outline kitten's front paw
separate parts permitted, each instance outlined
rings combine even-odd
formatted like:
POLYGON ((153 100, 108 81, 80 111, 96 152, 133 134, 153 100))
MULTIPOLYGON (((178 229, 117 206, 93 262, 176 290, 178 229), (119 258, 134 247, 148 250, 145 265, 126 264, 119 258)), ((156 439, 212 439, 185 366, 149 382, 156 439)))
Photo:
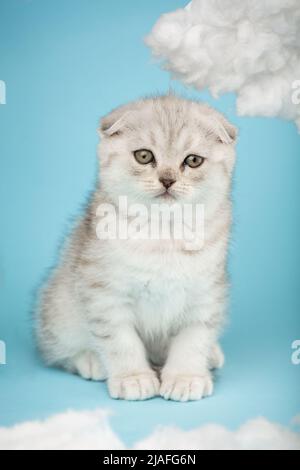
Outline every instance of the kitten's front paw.
POLYGON ((160 394, 164 399, 169 400, 180 401, 184 402, 188 401, 199 400, 205 397, 212 395, 213 391, 213 384, 212 377, 208 371, 206 374, 202 376, 166 375, 162 377, 162 381, 160 389, 160 394))
POLYGON ((159 395, 159 390, 160 384, 158 379, 154 373, 143 373, 145 374, 134 375, 123 377, 113 377, 108 380, 108 385, 110 396, 115 399, 134 400, 144 400, 159 395))

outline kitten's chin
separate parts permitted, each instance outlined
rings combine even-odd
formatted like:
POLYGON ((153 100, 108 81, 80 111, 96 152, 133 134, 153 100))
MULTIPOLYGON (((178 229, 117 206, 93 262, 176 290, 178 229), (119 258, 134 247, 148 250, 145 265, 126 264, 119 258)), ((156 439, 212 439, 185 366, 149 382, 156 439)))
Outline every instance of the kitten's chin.
POLYGON ((177 200, 177 198, 172 194, 166 191, 166 192, 163 193, 157 196, 156 197, 157 200, 160 200, 164 202, 173 202, 177 200))
POLYGON ((193 198, 191 195, 185 194, 186 195, 181 194, 177 194, 176 192, 172 193, 172 192, 167 191, 155 197, 155 201, 159 203, 167 203, 172 204, 176 203, 180 204, 187 203, 194 203, 193 198))

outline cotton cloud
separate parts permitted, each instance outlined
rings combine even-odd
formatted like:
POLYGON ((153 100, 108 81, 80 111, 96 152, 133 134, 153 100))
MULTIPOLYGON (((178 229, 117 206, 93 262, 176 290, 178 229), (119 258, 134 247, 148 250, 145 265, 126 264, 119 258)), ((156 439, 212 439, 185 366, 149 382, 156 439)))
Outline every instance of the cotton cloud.
POLYGON ((118 449, 121 450, 125 448, 121 442, 112 430, 108 421, 108 413, 101 410, 94 411, 78 412, 69 411, 52 417, 44 421, 33 421, 20 424, 10 428, 0 428, 0 450, 74 450, 78 449, 83 450, 104 450, 109 449, 114 450, 118 449))
POLYGON ((208 88, 215 97, 225 92, 237 92, 237 110, 239 115, 279 117, 295 121, 300 132, 300 0, 193 0, 186 7, 161 16, 145 42, 152 48, 153 54, 162 60, 165 68, 187 85, 192 86, 200 90, 208 88))
POLYGON ((300 435, 291 431, 287 428, 271 422, 263 418, 259 418, 248 422, 241 427, 236 431, 232 431, 222 426, 214 424, 206 425, 191 431, 185 431, 174 428, 163 428, 159 429, 146 439, 137 445, 137 449, 143 449, 178 450, 182 449, 199 450, 300 450, 300 435))
MULTIPOLYGON (((0 450, 70 450, 74 449, 87 450, 124 450, 126 447, 111 428, 108 419, 109 413, 102 410, 80 412, 69 411, 55 416, 43 421, 34 421, 25 423, 9 428, 0 428, 0 450)), ((184 449, 215 450, 224 449, 243 450, 254 449, 275 450, 300 450, 300 434, 293 432, 287 428, 270 422, 266 419, 260 418, 248 422, 236 431, 231 431, 225 427, 214 424, 205 425, 189 432, 171 427, 162 427, 153 432, 149 437, 136 443, 133 449, 148 449, 153 450, 157 449, 176 450, 184 449)), ((299 417, 294 420, 295 424, 300 421, 299 417)))

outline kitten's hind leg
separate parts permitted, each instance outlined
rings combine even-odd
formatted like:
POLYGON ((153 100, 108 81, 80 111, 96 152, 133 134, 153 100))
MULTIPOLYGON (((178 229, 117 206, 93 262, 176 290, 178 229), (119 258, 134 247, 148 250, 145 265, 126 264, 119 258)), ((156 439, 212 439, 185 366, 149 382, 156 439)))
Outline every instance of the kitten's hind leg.
POLYGON ((107 376, 105 368, 102 363, 100 356, 96 353, 92 351, 83 351, 79 353, 73 358, 68 359, 64 367, 71 372, 79 375, 87 380, 97 381, 101 381, 106 380, 107 376))
POLYGON ((222 350, 220 345, 217 342, 213 347, 211 351, 211 354, 209 360, 209 368, 212 369, 220 369, 224 366, 225 360, 224 354, 222 350))

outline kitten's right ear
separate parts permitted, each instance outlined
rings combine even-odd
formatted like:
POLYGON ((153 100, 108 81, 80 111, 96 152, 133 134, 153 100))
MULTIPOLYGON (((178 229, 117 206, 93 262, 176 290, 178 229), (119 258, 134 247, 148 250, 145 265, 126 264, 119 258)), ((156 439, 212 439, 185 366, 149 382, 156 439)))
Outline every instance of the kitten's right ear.
POLYGON ((100 120, 100 126, 98 130, 100 137, 112 137, 118 135, 120 135, 126 126, 126 120, 130 111, 126 111, 119 109, 112 112, 100 120))

